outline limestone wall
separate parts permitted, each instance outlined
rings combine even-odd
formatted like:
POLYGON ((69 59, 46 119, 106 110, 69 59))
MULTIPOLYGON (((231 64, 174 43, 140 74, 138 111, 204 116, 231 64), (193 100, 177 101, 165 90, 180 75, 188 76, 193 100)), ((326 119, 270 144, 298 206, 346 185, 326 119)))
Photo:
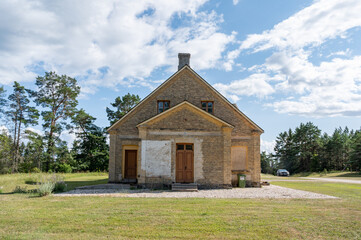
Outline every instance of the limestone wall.
MULTIPOLYGON (((260 180, 260 132, 215 93, 209 89, 207 85, 199 80, 187 69, 185 69, 166 85, 160 89, 145 102, 137 107, 135 111, 126 117, 119 127, 111 131, 110 142, 109 181, 119 181, 122 173, 122 146, 129 145, 135 145, 139 147, 138 152, 138 168, 143 163, 141 160, 142 147, 141 140, 170 141, 171 167, 171 176, 169 180, 167 175, 162 176, 163 181, 174 181, 175 177, 175 144, 180 141, 192 143, 198 146, 194 153, 195 167, 195 179, 198 183, 202 183, 206 184, 211 183, 223 184, 231 182, 232 173, 231 156, 231 146, 247 147, 248 152, 247 165, 247 178, 249 185, 256 185, 260 180), (186 100, 196 106, 201 107, 201 101, 214 101, 214 115, 235 127, 229 132, 223 130, 218 126, 199 118, 186 110, 152 126, 148 126, 148 129, 142 133, 136 126, 152 117, 157 115, 157 100, 170 100, 170 106, 172 107, 186 100)), ((142 182, 146 182, 145 169, 138 169, 138 181, 142 182)), ((148 181, 160 181, 158 175, 151 173, 151 175, 147 175, 148 181)))

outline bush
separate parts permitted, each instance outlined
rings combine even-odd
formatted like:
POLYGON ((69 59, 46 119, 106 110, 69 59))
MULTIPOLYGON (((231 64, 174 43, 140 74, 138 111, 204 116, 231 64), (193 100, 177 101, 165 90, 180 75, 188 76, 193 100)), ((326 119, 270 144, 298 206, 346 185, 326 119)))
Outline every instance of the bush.
POLYGON ((55 183, 51 182, 44 182, 40 184, 37 191, 40 197, 41 196, 45 196, 50 195, 53 191, 55 187, 55 183))
POLYGON ((28 192, 26 187, 23 188, 19 186, 16 186, 14 190, 13 189, 13 193, 27 193, 28 192))
POLYGON ((60 181, 62 182, 57 182, 55 183, 54 192, 62 192, 66 191, 67 187, 67 183, 66 185, 64 181, 60 181))
POLYGON ((40 173, 41 171, 39 168, 35 167, 31 169, 31 173, 40 173))
POLYGON ((321 178, 323 176, 326 176, 328 173, 327 169, 324 169, 320 174, 321 178))
POLYGON ((6 167, 5 167, 1 169, 0 170, 0 174, 11 174, 11 169, 6 167))
POLYGON ((64 181, 64 179, 62 176, 53 174, 54 175, 48 176, 44 176, 42 180, 41 179, 40 184, 38 188, 38 192, 40 196, 44 196, 49 195, 54 192, 63 192, 66 190, 67 186, 64 181))
POLYGON ((72 168, 69 164, 63 163, 65 164, 59 164, 57 167, 57 172, 67 173, 71 173, 72 172, 72 168))

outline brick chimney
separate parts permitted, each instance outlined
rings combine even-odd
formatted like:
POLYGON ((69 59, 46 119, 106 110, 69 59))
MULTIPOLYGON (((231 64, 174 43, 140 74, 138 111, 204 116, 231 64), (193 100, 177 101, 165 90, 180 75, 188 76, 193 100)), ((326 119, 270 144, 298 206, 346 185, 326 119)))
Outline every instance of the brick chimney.
POLYGON ((189 53, 178 53, 179 62, 178 69, 179 70, 185 65, 191 66, 190 65, 190 58, 191 54, 189 53))

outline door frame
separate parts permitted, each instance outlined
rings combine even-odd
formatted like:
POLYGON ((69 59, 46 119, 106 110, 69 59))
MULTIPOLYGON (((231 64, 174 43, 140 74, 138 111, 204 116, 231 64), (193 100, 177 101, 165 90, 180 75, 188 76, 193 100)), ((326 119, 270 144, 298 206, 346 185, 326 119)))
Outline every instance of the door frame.
POLYGON ((135 150, 137 151, 136 164, 136 179, 138 179, 138 175, 139 157, 139 153, 138 148, 140 148, 136 145, 123 145, 122 148, 122 158, 121 169, 122 179, 125 179, 125 151, 128 150, 135 150))
POLYGON ((191 182, 192 183, 194 183, 195 175, 194 177, 195 171, 194 154, 194 145, 196 144, 192 143, 188 143, 178 142, 180 143, 176 143, 175 150, 175 182, 178 183, 185 183, 183 182, 178 182, 177 179, 177 162, 178 158, 177 157, 178 145, 192 145, 192 161, 193 165, 192 172, 192 178, 193 178, 191 182))

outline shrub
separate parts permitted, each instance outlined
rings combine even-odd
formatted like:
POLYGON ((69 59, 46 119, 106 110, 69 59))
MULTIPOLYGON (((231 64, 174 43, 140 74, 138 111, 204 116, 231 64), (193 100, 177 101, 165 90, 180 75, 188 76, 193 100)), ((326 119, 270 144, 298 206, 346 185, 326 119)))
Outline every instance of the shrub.
POLYGON ((59 164, 57 168, 58 173, 59 172, 66 173, 70 173, 72 172, 72 168, 69 164, 63 163, 65 164, 59 164))
POLYGON ((62 192, 66 191, 67 187, 67 183, 66 185, 64 181, 59 181, 61 182, 57 182, 55 183, 54 192, 62 192))
POLYGON ((27 193, 28 192, 26 187, 23 188, 19 186, 16 186, 14 190, 13 189, 13 193, 27 193))
POLYGON ((38 191, 39 196, 45 196, 50 195, 53 191, 55 187, 55 183, 51 182, 44 182, 40 184, 37 191, 38 191))
POLYGON ((327 169, 324 169, 320 174, 320 176, 326 176, 328 173, 327 169))
POLYGON ((0 170, 0 174, 11 174, 11 169, 6 167, 5 167, 1 169, 0 170))
POLYGON ((63 192, 66 190, 67 186, 64 181, 64 177, 63 177, 59 175, 53 174, 50 176, 43 176, 42 180, 40 182, 39 189, 38 187, 38 192, 40 196, 44 196, 49 195, 53 192, 63 192))
POLYGON ((40 173, 41 171, 39 168, 35 167, 31 169, 31 173, 40 173))

